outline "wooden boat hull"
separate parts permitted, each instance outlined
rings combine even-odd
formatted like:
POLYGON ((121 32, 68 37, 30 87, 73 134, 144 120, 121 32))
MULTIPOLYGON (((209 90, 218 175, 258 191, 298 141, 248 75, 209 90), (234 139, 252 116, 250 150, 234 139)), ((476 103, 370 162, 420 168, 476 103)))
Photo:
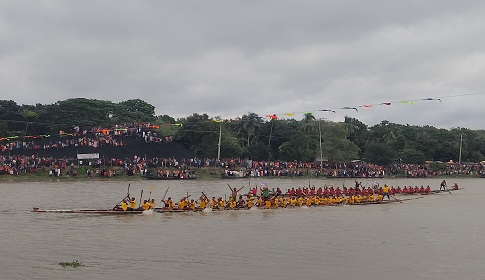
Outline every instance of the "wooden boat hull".
POLYGON ((108 209, 46 209, 32 208, 34 209, 30 212, 41 213, 64 213, 85 214, 101 214, 112 215, 137 214, 141 214, 145 211, 141 210, 137 210, 127 211, 108 209))
MULTIPOLYGON (((140 210, 124 211, 120 210, 106 209, 46 209, 35 208, 30 212, 39 213, 52 213, 75 214, 90 214, 113 215, 125 215, 142 214, 146 211, 140 210)), ((395 199, 369 202, 369 201, 357 203, 349 204, 344 205, 354 206, 357 205, 361 206, 364 205, 374 205, 394 203, 401 203, 405 201, 422 198, 420 197, 416 197, 412 198, 400 199, 395 199)), ((201 208, 191 209, 177 209, 155 208, 153 212, 160 213, 179 213, 200 212, 206 210, 201 208)), ((227 208, 221 209, 215 208, 210 211, 220 211, 249 210, 252 208, 227 208)), ((330 204, 332 205, 313 205, 310 207, 335 206, 339 206, 344 204, 330 204)), ((271 208, 252 206, 261 209, 276 209, 278 208, 269 207, 271 208)), ((299 208, 301 207, 295 206, 288 206, 285 208, 299 208)))

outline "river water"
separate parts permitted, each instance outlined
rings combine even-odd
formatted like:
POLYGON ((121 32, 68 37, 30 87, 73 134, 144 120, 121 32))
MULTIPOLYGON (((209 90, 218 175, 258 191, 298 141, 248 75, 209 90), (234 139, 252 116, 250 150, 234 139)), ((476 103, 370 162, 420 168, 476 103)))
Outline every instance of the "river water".
MULTIPOLYGON (((227 184, 236 187, 259 184, 258 180, 168 181, 90 181, 0 182, 0 279, 233 279, 485 279, 485 179, 472 179, 448 179, 448 184, 456 182, 465 190, 426 196, 419 199, 382 205, 320 207, 284 209, 183 213, 156 213, 149 215, 112 215, 37 213, 29 212, 34 207, 50 209, 110 208, 125 196, 129 184, 131 194, 139 198, 142 189, 144 198, 150 196, 158 201, 169 187, 167 196, 178 199, 188 193, 197 198, 202 190, 209 196, 229 196, 227 184), (85 265, 76 268, 59 266, 59 262, 70 262, 77 260, 85 265)), ((325 185, 352 186, 353 181, 270 179, 264 181, 269 187, 282 188, 301 187, 311 184, 317 187, 325 185)), ((430 185, 432 190, 439 188, 440 179, 380 179, 380 185, 430 185)), ((371 180, 361 180, 363 185, 371 185, 371 180)))

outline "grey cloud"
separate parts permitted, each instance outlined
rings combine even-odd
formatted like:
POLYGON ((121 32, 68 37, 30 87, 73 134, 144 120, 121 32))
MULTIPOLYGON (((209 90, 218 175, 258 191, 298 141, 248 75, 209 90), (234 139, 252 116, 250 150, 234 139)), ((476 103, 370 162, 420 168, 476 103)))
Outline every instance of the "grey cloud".
POLYGON ((376 1, 316 1, 274 1, 5 1, 0 3, 0 36, 4 39, 0 47, 0 99, 13 99, 19 104, 51 103, 68 98, 83 97, 115 101, 140 98, 154 105, 158 114, 185 117, 195 112, 231 118, 251 112, 261 115, 300 112, 293 117, 300 120, 302 112, 314 110, 317 116, 341 121, 346 114, 371 125, 386 119, 393 122, 445 127, 462 126, 482 128, 480 121, 482 95, 444 100, 441 104, 418 102, 412 107, 394 105, 387 108, 362 109, 357 112, 337 109, 335 114, 319 113, 318 109, 333 108, 485 91, 482 75, 485 64, 484 41, 482 37, 485 25, 481 12, 485 5, 478 1, 376 1))

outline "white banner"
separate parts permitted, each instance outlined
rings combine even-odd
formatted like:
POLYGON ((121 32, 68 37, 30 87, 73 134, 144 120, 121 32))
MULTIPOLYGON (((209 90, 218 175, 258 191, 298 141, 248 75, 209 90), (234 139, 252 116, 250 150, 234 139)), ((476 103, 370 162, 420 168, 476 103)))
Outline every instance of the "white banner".
POLYGON ((99 159, 99 153, 91 153, 89 154, 77 154, 77 158, 78 160, 93 159, 99 159))

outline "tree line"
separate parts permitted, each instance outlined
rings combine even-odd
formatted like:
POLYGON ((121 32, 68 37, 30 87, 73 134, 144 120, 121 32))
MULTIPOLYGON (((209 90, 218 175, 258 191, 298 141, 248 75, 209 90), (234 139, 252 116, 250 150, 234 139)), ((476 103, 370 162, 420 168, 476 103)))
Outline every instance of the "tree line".
POLYGON ((199 157, 216 158, 225 158, 242 157, 256 160, 319 161, 345 162, 356 159, 361 159, 367 162, 385 165, 392 163, 412 163, 419 164, 428 161, 446 161, 478 162, 485 159, 485 131, 463 128, 441 129, 430 126, 418 126, 391 123, 385 120, 376 125, 368 126, 355 118, 345 117, 344 122, 334 122, 315 118, 313 114, 307 112, 301 120, 291 119, 263 118, 255 113, 250 112, 234 120, 222 120, 218 117, 195 113, 190 116, 176 119, 167 115, 156 116, 154 106, 140 99, 133 99, 116 103, 109 101, 81 98, 74 98, 57 102, 53 104, 19 105, 13 100, 0 100, 0 137, 38 135, 72 130, 75 125, 83 129, 90 129, 94 127, 108 127, 129 123, 149 122, 155 125, 160 125, 158 132, 165 136, 172 136, 175 141, 184 145, 199 157), (169 126, 172 124, 180 124, 180 126, 169 126))

